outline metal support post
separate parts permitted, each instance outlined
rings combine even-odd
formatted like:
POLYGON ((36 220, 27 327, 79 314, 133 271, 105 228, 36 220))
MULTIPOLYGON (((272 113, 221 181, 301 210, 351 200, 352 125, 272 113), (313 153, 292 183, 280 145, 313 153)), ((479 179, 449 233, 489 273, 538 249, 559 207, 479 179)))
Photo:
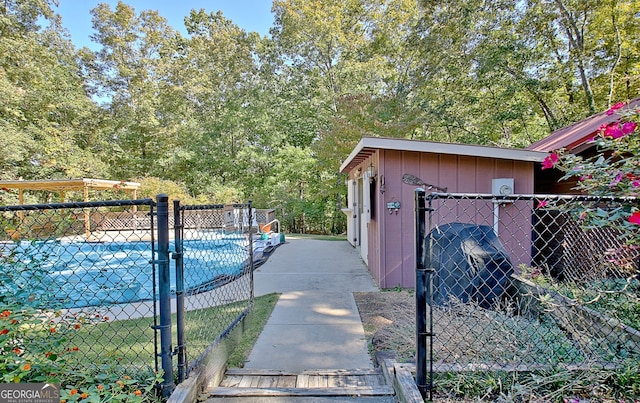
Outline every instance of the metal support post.
POLYGON ((175 387, 173 380, 172 351, 171 318, 171 305, 169 251, 168 198, 167 194, 161 194, 157 196, 157 230, 158 254, 157 261, 159 281, 159 305, 160 323, 159 327, 161 348, 160 351, 161 365, 164 372, 163 379, 161 386, 163 398, 169 397, 173 391, 175 387))
POLYGON ((424 263, 425 209, 425 190, 418 188, 415 191, 415 255, 416 280, 416 383, 423 398, 426 397, 427 388, 426 361, 426 294, 425 283, 426 277, 424 263))
POLYGON ((173 258, 176 263, 176 314, 177 336, 177 357, 178 383, 183 382, 187 376, 187 361, 185 331, 185 323, 184 318, 185 310, 184 271, 183 248, 183 230, 182 217, 179 200, 174 200, 174 236, 175 250, 173 254, 173 258))
POLYGON ((426 231, 426 223, 425 214, 431 210, 426 208, 425 201, 425 191, 419 187, 415 192, 415 251, 416 273, 416 384, 423 398, 431 400, 433 385, 432 349, 433 345, 432 310, 432 292, 433 270, 428 260, 425 241, 426 231))
MULTIPOLYGON (((249 254, 250 286, 250 303, 253 307, 254 299, 254 259, 253 236, 252 228, 253 222, 252 200, 248 200, 248 207, 249 237, 249 254)), ((277 229, 280 231, 280 228, 277 229)))

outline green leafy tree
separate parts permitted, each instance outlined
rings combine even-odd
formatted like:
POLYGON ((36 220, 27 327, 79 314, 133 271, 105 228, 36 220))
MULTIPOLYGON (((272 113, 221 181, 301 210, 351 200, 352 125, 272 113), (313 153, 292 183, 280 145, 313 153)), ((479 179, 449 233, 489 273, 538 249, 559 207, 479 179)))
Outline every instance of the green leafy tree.
POLYGON ((175 140, 174 129, 166 117, 163 101, 163 83, 168 63, 173 55, 171 44, 175 43, 177 34, 157 12, 144 10, 138 14, 133 8, 120 1, 113 10, 104 2, 92 10, 94 33, 91 38, 102 47, 87 66, 91 72, 92 84, 96 95, 107 102, 106 109, 109 114, 109 125, 104 129, 111 147, 110 162, 113 175, 119 178, 127 178, 146 173, 153 175, 164 171, 175 140))
POLYGON ((60 18, 53 13, 50 2, 44 1, 5 1, 0 7, 0 95, 4 101, 0 104, 0 129, 4 134, 7 147, 0 158, 4 178, 46 179, 102 175, 106 169, 100 158, 102 151, 102 142, 94 127, 99 115, 98 110, 86 91, 77 60, 77 53, 61 24, 60 18), (41 20, 50 22, 45 29, 40 28, 41 20))

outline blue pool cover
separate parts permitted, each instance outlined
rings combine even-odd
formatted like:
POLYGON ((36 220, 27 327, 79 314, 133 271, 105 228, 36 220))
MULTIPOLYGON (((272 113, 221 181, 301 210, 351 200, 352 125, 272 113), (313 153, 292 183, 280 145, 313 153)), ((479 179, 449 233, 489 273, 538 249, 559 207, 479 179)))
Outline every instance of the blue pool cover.
MULTIPOLYGON (((24 242, 1 247, 0 275, 11 280, 0 283, 0 292, 8 294, 15 293, 15 288, 29 287, 31 298, 50 298, 68 308, 93 306, 151 300, 154 293, 151 242, 66 242, 62 241, 24 242)), ((249 243, 245 236, 233 235, 210 239, 187 240, 183 241, 184 279, 186 294, 193 294, 209 290, 243 275, 249 267, 249 243)), ((255 240, 254 245, 254 261, 262 262, 272 248, 266 242, 255 240)), ((172 292, 175 292, 175 266, 172 262, 170 271, 172 292)), ((171 243, 170 251, 176 250, 171 243)))

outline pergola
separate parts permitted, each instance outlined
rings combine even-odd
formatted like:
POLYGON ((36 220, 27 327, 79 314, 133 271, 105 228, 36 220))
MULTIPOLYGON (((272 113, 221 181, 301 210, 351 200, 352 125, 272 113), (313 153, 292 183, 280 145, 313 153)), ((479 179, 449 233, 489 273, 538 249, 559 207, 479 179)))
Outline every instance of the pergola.
MULTIPOLYGON (((60 192, 60 202, 65 202, 66 191, 83 191, 83 200, 88 202, 89 190, 107 190, 118 191, 122 190, 131 193, 131 199, 136 199, 137 195, 137 190, 140 186, 140 183, 135 182, 119 181, 85 178, 79 179, 39 180, 18 180, 0 181, 0 189, 17 189, 19 197, 19 204, 24 204, 24 190, 60 192)), ((89 234, 89 215, 87 211, 85 214, 85 231, 89 234)))

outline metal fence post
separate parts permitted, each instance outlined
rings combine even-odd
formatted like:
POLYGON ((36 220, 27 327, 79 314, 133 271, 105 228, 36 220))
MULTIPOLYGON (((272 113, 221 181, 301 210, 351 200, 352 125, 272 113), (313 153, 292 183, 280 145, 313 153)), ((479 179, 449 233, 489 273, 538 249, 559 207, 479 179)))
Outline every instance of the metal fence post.
POLYGON ((416 278, 416 383, 423 398, 425 398, 428 390, 426 369, 427 369, 426 345, 427 337, 426 308, 427 304, 426 297, 426 271, 424 264, 425 210, 425 191, 419 187, 415 192, 415 256, 416 278))
POLYGON ((168 195, 160 193, 157 197, 157 208, 158 256, 157 261, 158 265, 159 287, 159 303, 160 323, 159 327, 161 348, 160 353, 162 368, 164 372, 161 388, 163 397, 169 397, 174 389, 172 359, 171 310, 170 276, 169 253, 169 223, 168 216, 169 212, 168 203, 168 195))
POLYGON ((185 311, 184 297, 185 299, 184 282, 183 238, 183 232, 182 213, 179 200, 174 200, 174 237, 175 249, 173 256, 176 262, 176 314, 177 336, 177 355, 178 383, 183 382, 187 376, 186 370, 187 366, 186 344, 185 335, 185 321, 184 317, 185 311))
POLYGON ((248 202, 248 208, 249 214, 248 212, 249 232, 249 262, 250 268, 249 266, 250 272, 250 303, 253 307, 254 297, 254 261, 253 238, 252 228, 253 222, 252 202, 250 199, 248 202))

